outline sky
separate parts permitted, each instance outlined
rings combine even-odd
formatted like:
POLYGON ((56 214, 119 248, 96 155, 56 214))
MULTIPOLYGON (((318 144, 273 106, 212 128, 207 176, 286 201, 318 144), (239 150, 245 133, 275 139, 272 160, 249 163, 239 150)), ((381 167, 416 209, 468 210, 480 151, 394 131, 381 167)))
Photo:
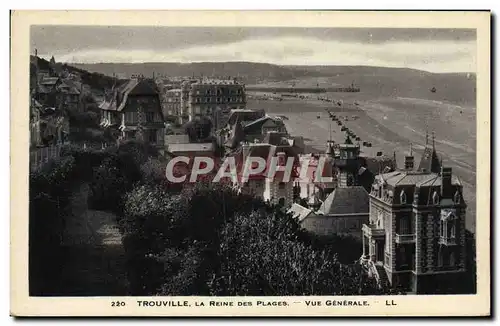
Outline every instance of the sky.
POLYGON ((261 62, 283 65, 359 65, 413 68, 437 73, 452 72, 476 72, 476 31, 469 29, 408 29, 368 28, 319 28, 215 27, 183 27, 57 26, 32 26, 30 42, 31 54, 36 50, 39 56, 49 58, 53 55, 58 62, 81 63, 116 62, 122 63, 155 62, 215 62, 238 61, 261 62))

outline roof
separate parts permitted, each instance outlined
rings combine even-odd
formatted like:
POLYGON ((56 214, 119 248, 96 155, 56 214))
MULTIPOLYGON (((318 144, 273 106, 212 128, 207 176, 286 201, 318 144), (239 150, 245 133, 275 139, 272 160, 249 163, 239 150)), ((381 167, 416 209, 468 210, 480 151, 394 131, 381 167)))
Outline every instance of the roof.
POLYGON ((364 161, 364 165, 370 172, 374 174, 378 174, 383 171, 385 167, 389 167, 394 170, 396 169, 396 162, 393 157, 388 156, 386 155, 382 155, 384 156, 364 157, 363 156, 364 161))
POLYGON ((235 148, 239 145, 241 141, 243 141, 245 136, 242 125, 241 124, 238 118, 237 118, 236 122, 233 127, 231 135, 233 136, 228 140, 227 146, 231 148, 235 148))
POLYGON ((154 88, 148 80, 142 79, 132 79, 127 82, 119 86, 114 92, 112 97, 108 100, 101 103, 100 108, 104 110, 109 110, 122 111, 126 105, 127 101, 129 95, 158 95, 157 91, 154 88), (121 102, 117 103, 117 94, 121 94, 120 98, 121 102))
POLYGON ((180 134, 182 135, 169 135, 165 136, 165 144, 185 144, 189 143, 189 136, 185 134, 180 134))
MULTIPOLYGON (((431 173, 415 171, 392 171, 394 172, 384 173, 375 177, 378 179, 382 178, 387 184, 393 187, 399 186, 410 185, 414 185, 418 187, 433 186, 441 186, 441 178, 439 174, 435 173, 431 173)), ((453 175, 452 178, 452 184, 461 185, 461 183, 457 176, 453 175)))
POLYGON ((290 145, 288 141, 287 135, 285 133, 273 132, 268 132, 265 136, 263 142, 266 143, 277 146, 280 145, 290 145))
POLYGON ((304 207, 296 203, 293 203, 289 210, 287 212, 299 220, 299 222, 303 221, 304 219, 311 215, 315 215, 313 211, 310 209, 304 207))
POLYGON ((54 85, 59 81, 59 77, 44 77, 40 82, 40 84, 45 85, 54 85))
POLYGON ((328 196, 319 209, 324 215, 339 215, 362 214, 369 214, 369 195, 363 186, 354 186, 352 187, 338 187, 328 196))
POLYGON ((265 116, 265 114, 264 110, 242 109, 232 109, 230 112, 230 116, 229 117, 228 122, 231 126, 239 117, 240 122, 241 121, 255 120, 265 116))
POLYGON ((249 131, 252 129, 260 129, 266 122, 271 121, 275 123, 277 125, 283 125, 283 123, 282 121, 271 117, 267 115, 265 115, 245 125, 244 129, 246 130, 244 131, 249 131))
POLYGON ((431 147, 427 145, 426 146, 419 165, 417 170, 419 171, 439 173, 441 168, 441 164, 439 161, 434 145, 431 147))
POLYGON ((168 147, 168 151, 175 154, 177 152, 213 152, 214 148, 213 143, 184 143, 182 144, 169 144, 168 147))

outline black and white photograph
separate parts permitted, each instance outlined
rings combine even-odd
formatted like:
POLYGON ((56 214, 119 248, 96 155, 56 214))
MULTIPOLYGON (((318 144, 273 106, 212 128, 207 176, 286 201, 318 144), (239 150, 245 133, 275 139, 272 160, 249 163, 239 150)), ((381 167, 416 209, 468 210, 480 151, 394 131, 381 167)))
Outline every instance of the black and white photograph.
POLYGON ((128 297, 137 307, 237 306, 218 297, 260 297, 252 306, 264 309, 321 306, 357 307, 391 303, 395 305, 401 296, 477 295, 478 162, 489 157, 478 157, 478 29, 458 27, 361 27, 201 26, 153 26, 144 21, 143 25, 33 24, 29 26, 29 79, 29 88, 18 91, 29 100, 29 123, 29 156, 28 187, 29 225, 27 269, 29 297, 128 297), (279 300, 297 296, 326 297, 324 301, 279 300), (152 297, 141 302, 133 297, 152 297), (196 297, 205 297, 205 302, 196 302, 196 297))

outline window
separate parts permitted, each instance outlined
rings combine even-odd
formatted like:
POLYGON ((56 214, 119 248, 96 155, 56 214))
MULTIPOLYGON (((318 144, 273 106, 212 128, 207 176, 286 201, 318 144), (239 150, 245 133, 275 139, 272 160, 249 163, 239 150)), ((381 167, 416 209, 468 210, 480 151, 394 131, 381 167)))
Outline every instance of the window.
POLYGON ((406 217, 404 217, 400 219, 400 234, 404 235, 409 234, 410 234, 410 230, 409 219, 406 217))
POLYGON ((403 189, 400 194, 400 203, 402 204, 406 204, 407 198, 405 193, 403 189))
POLYGON ((151 130, 148 134, 148 141, 151 143, 156 143, 157 141, 157 137, 156 130, 151 130))
POLYGON ((443 266, 443 251, 440 246, 438 253, 438 266, 441 267, 443 266))
POLYGON ((153 122, 154 120, 154 112, 146 112, 146 122, 153 122))
POLYGON ((455 239, 456 233, 455 226, 455 222, 454 220, 446 222, 448 223, 448 237, 451 239, 455 239))
POLYGON ((196 92, 196 95, 199 95, 200 93, 200 91, 198 89, 196 92))
POLYGON ((433 204, 436 205, 439 203, 439 196, 436 191, 433 194, 432 201, 433 199, 433 204))
POLYGON ((281 197, 280 199, 279 197, 278 205, 283 207, 285 204, 285 198, 281 197))
POLYGON ((219 103, 220 103, 221 100, 220 97, 217 97, 216 102, 219 103))
POLYGON ((454 267, 456 263, 455 260, 455 253, 453 252, 451 252, 450 255, 449 265, 452 267, 454 267))
POLYGON ((284 182, 280 182, 279 185, 279 189, 285 189, 285 183, 284 182))
POLYGON ((454 196, 454 201, 456 204, 460 204, 461 200, 460 194, 459 191, 457 191, 454 196))

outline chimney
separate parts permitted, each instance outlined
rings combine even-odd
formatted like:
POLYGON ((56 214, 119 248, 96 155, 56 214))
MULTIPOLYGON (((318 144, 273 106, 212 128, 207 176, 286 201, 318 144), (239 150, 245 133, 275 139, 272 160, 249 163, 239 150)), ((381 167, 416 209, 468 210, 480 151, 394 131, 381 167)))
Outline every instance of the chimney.
POLYGON ((452 168, 450 167, 441 167, 441 197, 444 198, 451 198, 453 194, 452 193, 452 168))
POLYGON ((414 158, 412 152, 412 147, 410 143, 410 149, 409 154, 405 156, 404 161, 404 169, 408 171, 410 171, 414 169, 414 158))
POLYGON ((409 170, 410 171, 414 169, 414 157, 412 156, 407 156, 409 155, 405 156, 404 167, 405 170, 409 170))

